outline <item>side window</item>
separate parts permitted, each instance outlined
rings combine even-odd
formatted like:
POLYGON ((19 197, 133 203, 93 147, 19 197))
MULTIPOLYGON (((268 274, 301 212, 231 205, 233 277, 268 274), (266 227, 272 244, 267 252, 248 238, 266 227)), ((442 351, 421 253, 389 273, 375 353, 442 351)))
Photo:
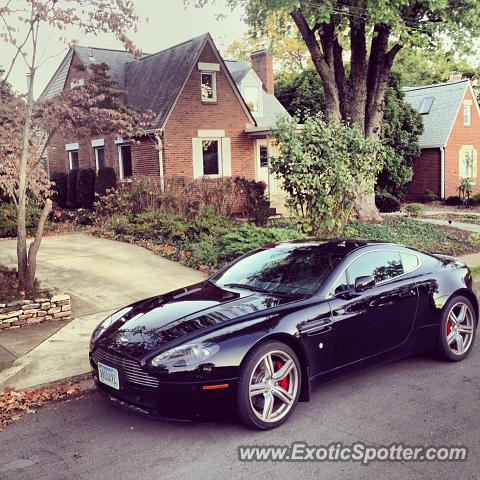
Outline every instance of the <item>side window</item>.
POLYGON ((347 270, 348 278, 351 285, 353 287, 356 278, 363 276, 373 275, 378 283, 400 275, 404 273, 402 264, 399 252, 385 251, 377 251, 369 253, 363 255, 353 262, 347 270))
POLYGON ((346 291, 350 289, 347 280, 346 272, 344 271, 338 278, 335 282, 331 288, 330 292, 332 295, 336 295, 346 291))
POLYGON ((416 269, 419 265, 419 260, 417 256, 412 254, 405 253, 401 253, 400 255, 404 271, 404 273, 408 273, 416 269))

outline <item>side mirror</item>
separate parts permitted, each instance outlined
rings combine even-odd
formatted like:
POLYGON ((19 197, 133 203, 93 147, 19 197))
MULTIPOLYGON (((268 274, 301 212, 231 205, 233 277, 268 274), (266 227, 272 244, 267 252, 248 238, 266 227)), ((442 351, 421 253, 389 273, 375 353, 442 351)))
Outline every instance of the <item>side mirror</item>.
POLYGON ((372 274, 367 276, 361 276, 356 278, 355 281, 355 291, 360 292, 366 290, 375 286, 376 282, 375 278, 372 274))

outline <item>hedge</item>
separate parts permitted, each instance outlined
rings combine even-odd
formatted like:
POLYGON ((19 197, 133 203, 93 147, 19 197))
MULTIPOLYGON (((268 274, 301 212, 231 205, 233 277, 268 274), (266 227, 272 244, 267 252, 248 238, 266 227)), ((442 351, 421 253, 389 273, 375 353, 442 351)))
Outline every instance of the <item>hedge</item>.
POLYGON ((107 189, 111 189, 116 188, 116 175, 114 169, 110 167, 104 167, 99 169, 95 182, 95 192, 100 196, 105 196, 107 189))
POLYGON ((53 190, 52 200, 62 208, 66 208, 68 200, 68 175, 63 172, 52 172, 51 179, 55 184, 52 190, 53 190))
POLYGON ((93 208, 95 189, 95 183, 96 175, 95 170, 91 169, 79 169, 77 177, 76 188, 76 192, 77 206, 82 208, 89 209, 93 208))

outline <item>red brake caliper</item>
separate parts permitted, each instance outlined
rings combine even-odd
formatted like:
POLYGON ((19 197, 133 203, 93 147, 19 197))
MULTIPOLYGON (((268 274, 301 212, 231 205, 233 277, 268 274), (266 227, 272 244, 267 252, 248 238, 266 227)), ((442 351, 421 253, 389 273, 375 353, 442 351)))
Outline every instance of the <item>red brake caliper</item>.
POLYGON ((446 332, 447 336, 447 338, 450 333, 452 329, 452 328, 451 324, 449 320, 447 320, 446 328, 446 332))
MULTIPOLYGON (((288 381, 287 377, 285 377, 279 381, 278 384, 279 386, 285 390, 288 390, 288 381)), ((275 366, 278 372, 279 369, 280 370, 283 365, 283 363, 279 361, 277 361, 276 363, 275 361, 275 366)))

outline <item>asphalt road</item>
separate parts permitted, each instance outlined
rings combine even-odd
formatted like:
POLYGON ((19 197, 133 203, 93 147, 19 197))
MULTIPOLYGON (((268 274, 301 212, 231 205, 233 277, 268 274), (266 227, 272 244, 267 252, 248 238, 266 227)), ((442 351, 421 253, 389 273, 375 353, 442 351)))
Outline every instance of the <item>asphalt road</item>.
POLYGON ((480 349, 478 345, 470 357, 461 364, 444 363, 429 357, 415 357, 347 376, 315 389, 310 403, 299 405, 293 417, 277 430, 266 432, 251 431, 227 421, 186 423, 153 420, 121 409, 96 393, 69 401, 48 406, 10 426, 0 434, 0 479, 17 480, 25 479, 112 480, 133 479, 144 480, 220 478, 224 479, 247 478, 380 479, 480 479, 480 349), (327 445, 333 442, 352 443, 358 441, 376 445, 398 442, 414 445, 466 445, 469 449, 469 460, 464 463, 407 463, 379 462, 364 466, 354 463, 272 463, 240 463, 237 458, 237 446, 247 444, 284 445, 294 441, 304 441, 311 445, 327 445))

